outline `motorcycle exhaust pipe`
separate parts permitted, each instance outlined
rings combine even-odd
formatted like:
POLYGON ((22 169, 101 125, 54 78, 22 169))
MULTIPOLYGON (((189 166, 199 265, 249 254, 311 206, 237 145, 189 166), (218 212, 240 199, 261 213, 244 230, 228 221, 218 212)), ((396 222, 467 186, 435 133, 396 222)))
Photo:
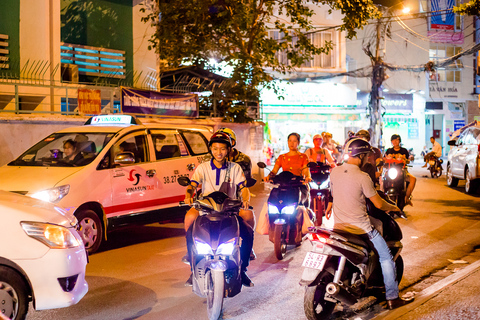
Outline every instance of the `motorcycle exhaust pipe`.
POLYGON ((326 292, 332 297, 347 305, 352 305, 356 303, 357 299, 350 293, 345 289, 337 284, 332 282, 333 283, 329 283, 326 287, 326 292))

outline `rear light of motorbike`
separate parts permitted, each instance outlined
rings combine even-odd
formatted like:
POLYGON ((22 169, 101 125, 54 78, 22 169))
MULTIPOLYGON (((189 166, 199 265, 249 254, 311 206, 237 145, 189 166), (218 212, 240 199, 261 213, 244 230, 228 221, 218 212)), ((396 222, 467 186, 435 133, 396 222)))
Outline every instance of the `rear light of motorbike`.
POLYGON ((308 239, 311 241, 321 242, 322 243, 326 243, 329 237, 322 234, 314 233, 309 233, 308 235, 308 239))

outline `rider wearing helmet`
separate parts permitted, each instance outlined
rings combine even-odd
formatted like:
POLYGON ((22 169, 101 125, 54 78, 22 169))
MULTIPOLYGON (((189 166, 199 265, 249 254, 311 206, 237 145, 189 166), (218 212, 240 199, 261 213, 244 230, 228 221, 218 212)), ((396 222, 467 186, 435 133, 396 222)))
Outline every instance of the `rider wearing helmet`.
MULTIPOLYGON (((408 150, 400 146, 401 141, 401 137, 397 134, 393 134, 391 137, 391 142, 393 147, 388 149, 385 153, 385 158, 390 158, 401 159, 408 163, 409 159, 409 154, 408 150)), ((406 180, 408 184, 407 186, 405 202, 406 205, 413 205, 411 201, 412 194, 416 183, 416 178, 411 174, 407 170, 406 175, 406 180)))
MULTIPOLYGON (((226 133, 216 132, 212 136, 209 142, 209 147, 212 158, 210 161, 205 161, 198 166, 193 174, 191 181, 191 185, 187 187, 184 203, 190 205, 193 203, 193 195, 197 187, 201 185, 203 197, 215 191, 220 191, 225 192, 231 199, 237 199, 239 194, 243 204, 242 208, 239 213, 240 227, 240 235, 242 239, 241 253, 242 261, 242 283, 246 286, 253 286, 252 282, 246 274, 246 269, 249 263, 249 258, 253 243, 253 230, 248 221, 253 214, 249 209, 250 193, 246 185, 246 180, 242 168, 236 163, 227 161, 227 157, 231 150, 232 144, 230 137, 226 133)), ((186 214, 184 222, 185 226, 187 245, 187 249, 190 251, 193 244, 192 233, 192 226, 199 213, 193 206, 186 214)), ((191 286, 191 275, 186 284, 191 286)))
POLYGON ((349 156, 347 160, 343 165, 333 168, 330 175, 331 189, 333 200, 334 228, 354 234, 362 235, 363 238, 373 246, 378 253, 384 280, 386 292, 387 305, 391 309, 401 306, 409 302, 400 298, 399 295, 398 284, 395 277, 395 264, 390 251, 385 241, 378 231, 372 225, 367 214, 366 203, 366 198, 370 199, 376 208, 386 211, 400 211, 398 207, 390 204, 381 198, 374 187, 372 180, 367 173, 361 171, 360 169, 367 161, 368 154, 373 151, 370 144, 362 138, 354 138, 345 143, 344 152, 349 156))
POLYGON ((228 156, 228 160, 239 164, 242 168, 244 172, 245 176, 247 180, 247 185, 252 185, 257 181, 251 177, 251 173, 252 167, 252 163, 250 157, 235 148, 237 139, 235 132, 232 129, 223 127, 217 130, 217 132, 221 132, 226 133, 230 137, 232 142, 232 146, 231 151, 228 156))
MULTIPOLYGON (((370 175, 375 185, 378 183, 378 179, 382 173, 377 169, 377 163, 382 157, 381 151, 377 148, 372 146, 372 152, 368 154, 368 160, 366 164, 360 169, 370 175)), ((369 143, 371 138, 369 131, 362 129, 357 132, 354 137, 362 138, 369 143)))

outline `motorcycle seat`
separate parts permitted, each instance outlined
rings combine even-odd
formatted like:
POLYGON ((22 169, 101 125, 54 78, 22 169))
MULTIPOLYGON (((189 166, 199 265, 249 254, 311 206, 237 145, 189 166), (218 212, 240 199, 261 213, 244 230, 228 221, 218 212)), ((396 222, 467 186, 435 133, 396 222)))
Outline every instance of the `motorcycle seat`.
POLYGON ((363 239, 368 239, 368 235, 366 234, 359 235, 350 233, 343 230, 336 230, 334 229, 333 231, 338 234, 346 238, 348 242, 349 242, 353 244, 358 245, 365 248, 369 248, 369 244, 363 239))

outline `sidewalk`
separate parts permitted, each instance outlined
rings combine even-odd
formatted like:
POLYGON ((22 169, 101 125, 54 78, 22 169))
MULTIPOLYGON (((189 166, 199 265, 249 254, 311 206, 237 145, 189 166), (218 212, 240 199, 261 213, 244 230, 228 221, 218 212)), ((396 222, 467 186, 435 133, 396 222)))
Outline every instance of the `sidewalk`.
MULTIPOLYGON (((391 311, 385 310, 372 319, 390 320, 397 319, 401 320, 432 319, 438 320, 447 319, 460 319, 464 320, 475 319, 480 319, 480 259, 462 268, 457 268, 453 269, 454 273, 424 289, 419 293, 415 295, 415 301, 404 307, 391 311)), ((478 256, 478 251, 467 257, 478 256)), ((439 272, 453 272, 446 269, 439 272)))

